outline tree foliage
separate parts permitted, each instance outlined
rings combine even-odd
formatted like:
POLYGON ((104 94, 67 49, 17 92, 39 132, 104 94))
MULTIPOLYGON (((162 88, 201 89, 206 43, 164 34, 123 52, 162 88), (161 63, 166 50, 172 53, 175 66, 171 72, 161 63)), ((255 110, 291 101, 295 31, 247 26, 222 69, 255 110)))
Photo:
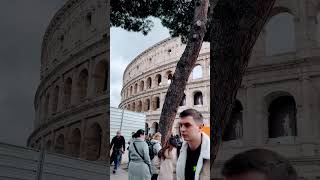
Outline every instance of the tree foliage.
MULTIPOLYGON (((151 17, 159 18, 161 21, 163 26, 169 29, 169 32, 172 37, 176 37, 181 36, 183 42, 186 43, 190 32, 192 27, 192 22, 194 14, 195 4, 201 1, 194 2, 194 0, 130 0, 112 0, 111 3, 111 15, 110 13, 111 26, 116 27, 120 27, 126 30, 136 32, 141 32, 146 36, 151 30, 154 25, 150 18, 151 17)), ((205 35, 205 40, 208 39, 208 34, 205 35)))

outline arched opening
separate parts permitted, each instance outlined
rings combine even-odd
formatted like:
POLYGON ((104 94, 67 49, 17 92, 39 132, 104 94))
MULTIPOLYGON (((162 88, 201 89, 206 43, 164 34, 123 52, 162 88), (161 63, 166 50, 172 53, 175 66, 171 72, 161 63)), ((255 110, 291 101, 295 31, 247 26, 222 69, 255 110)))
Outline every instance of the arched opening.
POLYGON ((130 110, 131 110, 130 107, 131 109, 130 104, 128 104, 127 109, 130 110))
POLYGON ((132 111, 135 111, 136 107, 135 101, 134 103, 133 101, 132 107, 132 111))
MULTIPOLYGON (((318 47, 320 47, 320 9, 319 7, 318 12, 316 17, 317 19, 316 23, 317 21, 317 29, 316 33, 317 43, 318 47)), ((320 7, 320 4, 319 5, 320 7)))
POLYGON ((140 100, 138 101, 137 112, 141 112, 142 110, 142 101, 140 100))
POLYGON ((58 104, 59 100, 59 86, 56 86, 54 89, 52 100, 52 113, 56 113, 57 111, 58 104))
POLYGON ((238 100, 236 100, 233 106, 232 113, 230 117, 229 123, 226 125, 223 137, 223 141, 227 141, 234 140, 242 138, 243 134, 243 107, 240 101, 238 100))
POLYGON ((71 78, 67 78, 64 83, 64 108, 68 107, 70 105, 71 101, 72 84, 72 80, 71 78))
POLYGON ((148 123, 145 123, 145 134, 147 135, 149 132, 149 128, 148 123))
POLYGON ((43 111, 44 111, 43 114, 44 115, 43 118, 46 119, 48 118, 48 113, 49 103, 49 99, 50 95, 48 94, 47 94, 45 99, 43 111))
POLYGON ((203 97, 202 92, 199 91, 195 93, 194 96, 194 105, 203 105, 203 97))
POLYGON ((97 95, 99 95, 104 94, 107 89, 107 63, 104 59, 103 61, 100 61, 96 66, 93 76, 95 86, 96 94, 97 95))
POLYGON ((141 81, 140 84, 140 91, 141 93, 144 89, 144 81, 141 81))
POLYGON ((156 110, 160 108, 160 98, 158 97, 153 97, 152 108, 153 106, 152 110, 156 110))
POLYGON ((102 136, 102 130, 101 126, 97 123, 94 123, 88 130, 86 134, 87 134, 86 139, 86 159, 94 161, 99 159, 100 157, 101 152, 102 136))
POLYGON ((149 111, 150 109, 150 99, 146 99, 145 104, 145 111, 149 111))
POLYGON ((192 73, 192 78, 193 80, 202 78, 203 77, 202 70, 202 66, 200 65, 196 65, 193 70, 192 73))
POLYGON ((78 90, 78 97, 80 102, 84 100, 85 99, 87 95, 88 79, 88 71, 85 69, 81 71, 79 75, 78 84, 77 82, 78 90))
POLYGON ((271 17, 269 21, 266 25, 265 27, 266 37, 265 35, 266 41, 265 40, 266 45, 266 55, 269 56, 285 53, 292 52, 296 51, 295 31, 295 27, 294 16, 288 12, 281 12, 271 17))
POLYGON ((70 152, 71 156, 78 157, 80 156, 80 151, 81 135, 80 130, 77 128, 73 130, 71 135, 70 142, 70 152))
POLYGON ((130 96, 134 95, 132 94, 133 92, 133 87, 131 85, 130 90, 130 96))
POLYGON ((52 143, 51 140, 48 140, 46 143, 45 150, 47 151, 51 151, 51 147, 52 143))
POLYGON ((173 72, 169 71, 165 74, 167 74, 167 79, 168 79, 167 83, 170 84, 171 84, 173 76, 172 77, 172 73, 173 72))
POLYGON ((150 132, 152 134, 154 134, 158 132, 158 127, 160 125, 156 122, 154 122, 151 127, 150 132))
POLYGON ((297 135, 296 122, 296 115, 297 113, 296 104, 293 96, 280 96, 272 101, 269 106, 268 110, 269 114, 268 119, 269 134, 269 138, 274 138, 288 136, 295 136, 297 135))
POLYGON ((147 87, 149 90, 152 86, 152 81, 151 77, 148 77, 147 80, 147 87))
POLYGON ((186 97, 185 92, 183 96, 183 97, 179 105, 180 106, 185 106, 186 104, 186 97))
POLYGON ((134 86, 134 93, 136 94, 138 89, 138 85, 137 82, 134 86))
POLYGON ((157 74, 155 78, 156 82, 157 82, 157 86, 160 86, 162 83, 162 78, 160 74, 157 74))
POLYGON ((56 140, 55 147, 55 149, 54 147, 56 153, 63 154, 64 154, 64 135, 60 134, 56 140))

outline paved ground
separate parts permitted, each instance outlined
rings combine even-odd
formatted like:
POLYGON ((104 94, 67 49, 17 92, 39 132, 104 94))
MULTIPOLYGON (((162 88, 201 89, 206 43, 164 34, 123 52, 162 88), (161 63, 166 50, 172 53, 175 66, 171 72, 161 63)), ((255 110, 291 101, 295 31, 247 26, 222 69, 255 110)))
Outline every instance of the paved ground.
POLYGON ((111 166, 110 168, 110 172, 111 176, 110 175, 110 180, 128 180, 128 169, 126 169, 127 164, 123 164, 123 166, 122 164, 118 170, 117 170, 116 174, 113 174, 113 167, 115 166, 111 166))

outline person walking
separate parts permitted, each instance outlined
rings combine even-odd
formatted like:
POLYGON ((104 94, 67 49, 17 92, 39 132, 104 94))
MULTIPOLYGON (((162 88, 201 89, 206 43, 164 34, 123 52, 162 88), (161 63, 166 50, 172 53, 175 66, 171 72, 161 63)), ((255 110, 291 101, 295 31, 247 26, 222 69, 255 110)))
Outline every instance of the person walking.
POLYGON ((129 161, 128 176, 128 180, 150 180, 151 178, 151 161, 149 155, 149 149, 147 144, 145 141, 145 137, 144 130, 140 129, 135 133, 133 142, 130 144, 129 149, 129 161))
POLYGON ((113 173, 115 174, 117 170, 121 163, 122 155, 125 151, 125 140, 123 136, 121 135, 121 131, 117 131, 117 133, 115 137, 113 137, 113 138, 110 145, 110 149, 112 149, 113 147, 110 164, 113 162, 115 163, 113 173))
POLYGON ((159 173, 158 178, 157 180, 176 180, 176 170, 177 152, 177 148, 178 142, 177 137, 173 136, 171 136, 163 148, 159 151, 158 156, 160 160, 160 169, 159 173))
POLYGON ((151 150, 149 150, 151 162, 152 177, 151 180, 157 180, 158 174, 159 174, 160 166, 160 160, 158 156, 157 156, 159 151, 160 151, 162 147, 161 146, 161 135, 158 131, 153 137, 150 143, 149 148, 151 150))

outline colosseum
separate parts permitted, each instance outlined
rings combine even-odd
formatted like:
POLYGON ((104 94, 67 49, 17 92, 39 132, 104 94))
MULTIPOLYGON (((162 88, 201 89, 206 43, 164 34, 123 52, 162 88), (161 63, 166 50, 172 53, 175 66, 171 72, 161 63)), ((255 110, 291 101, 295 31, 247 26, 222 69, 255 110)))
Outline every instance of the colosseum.
POLYGON ((28 140, 28 146, 53 152, 89 160, 100 161, 106 160, 107 145, 105 139, 107 139, 107 104, 109 101, 108 72, 109 60, 107 46, 107 26, 105 22, 107 17, 106 4, 105 0, 69 0, 65 4, 54 16, 46 30, 43 38, 41 56, 40 84, 37 89, 34 102, 36 117, 34 125, 35 129, 30 136, 28 140))
MULTIPOLYGON (((278 0, 266 25, 262 31, 254 47, 250 62, 237 96, 230 122, 226 128, 223 138, 223 143, 217 158, 212 176, 218 179, 223 179, 220 172, 224 162, 235 154, 252 148, 261 147, 273 150, 287 157, 297 169, 300 179, 314 180, 320 178, 320 120, 320 79, 320 3, 316 0, 297 1, 283 0, 278 0)), ((162 105, 176 65, 185 47, 178 38, 170 38, 162 41, 149 48, 135 58, 127 67, 123 76, 123 88, 121 92, 122 100, 119 107, 133 111, 142 112, 147 115, 146 129, 151 134, 158 131, 158 123, 162 105)), ((196 64, 190 77, 184 93, 185 95, 178 112, 186 108, 194 108, 204 113, 205 119, 209 119, 210 100, 209 45, 204 43, 196 64)), ((172 131, 177 131, 176 122, 172 131)))

